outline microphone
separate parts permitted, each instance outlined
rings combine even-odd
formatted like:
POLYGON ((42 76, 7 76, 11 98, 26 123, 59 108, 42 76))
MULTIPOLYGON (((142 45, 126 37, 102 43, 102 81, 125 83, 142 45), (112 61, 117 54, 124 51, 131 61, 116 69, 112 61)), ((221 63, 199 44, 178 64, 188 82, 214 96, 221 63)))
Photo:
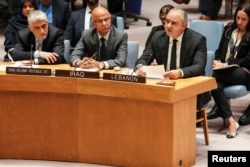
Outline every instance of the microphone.
POLYGON ((31 56, 30 54, 31 67, 32 69, 32 63, 33 65, 32 60, 32 52, 34 45, 35 44, 31 44, 30 49, 31 47, 31 56))

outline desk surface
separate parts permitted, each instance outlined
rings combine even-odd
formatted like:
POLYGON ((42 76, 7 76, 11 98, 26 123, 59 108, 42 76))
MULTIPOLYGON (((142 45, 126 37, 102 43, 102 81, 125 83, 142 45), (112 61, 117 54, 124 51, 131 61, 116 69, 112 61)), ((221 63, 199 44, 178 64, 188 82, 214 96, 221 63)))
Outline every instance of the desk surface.
MULTIPOLYGON (((147 167, 155 166, 172 167, 179 166, 188 167, 195 164, 196 148, 196 132, 195 128, 196 110, 196 95, 200 93, 213 89, 217 86, 214 78, 208 77, 197 77, 175 80, 176 86, 169 86, 155 85, 160 80, 148 79, 146 84, 133 83, 99 79, 57 77, 53 76, 7 75, 3 72, 0 76, 0 136, 5 136, 0 138, 0 158, 35 159, 66 161, 70 161, 121 166, 147 167)), ((54 65, 52 66, 38 66, 41 68, 71 68, 67 65, 54 65)))
MULTIPOLYGON (((0 90, 25 91, 45 92, 70 93, 81 93, 90 94, 94 91, 94 92, 104 96, 110 96, 125 97, 135 99, 145 99, 154 101, 171 102, 177 101, 191 96, 190 92, 193 92, 195 94, 199 94, 205 92, 204 90, 209 90, 216 85, 215 80, 211 77, 201 76, 183 79, 174 80, 176 86, 171 86, 159 85, 156 83, 160 81, 160 79, 146 79, 146 84, 135 83, 114 81, 99 79, 77 78, 57 77, 53 76, 41 76, 13 75, 6 75, 4 71, 0 71, 0 77, 5 79, 3 80, 7 82, 3 82, 2 80, 0 90), (38 88, 43 85, 48 85, 42 90, 38 88), (20 80, 17 87, 17 80, 21 79, 20 80), (100 82, 93 82, 93 80, 97 80, 100 82), (126 90, 134 90, 131 92, 126 90), (154 96, 151 95, 153 91, 154 96), (166 93, 168 96, 166 97, 166 93), (158 98, 163 97, 165 98, 158 98)), ((38 68, 48 68, 53 70, 60 69, 73 70, 74 68, 66 64, 60 64, 58 65, 39 65, 38 68)), ((120 73, 119 71, 109 70, 104 70, 100 72, 100 76, 102 77, 103 72, 112 73, 120 73)), ((7 65, 12 63, 0 63, 0 65, 7 65)))

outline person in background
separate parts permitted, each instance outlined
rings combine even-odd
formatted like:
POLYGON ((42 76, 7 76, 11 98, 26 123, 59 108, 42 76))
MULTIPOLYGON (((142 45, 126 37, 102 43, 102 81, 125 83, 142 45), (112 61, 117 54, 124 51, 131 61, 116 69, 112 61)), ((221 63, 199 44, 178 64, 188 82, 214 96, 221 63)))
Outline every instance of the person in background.
POLYGON ((89 29, 82 32, 81 38, 70 56, 69 63, 73 66, 83 68, 99 68, 100 70, 105 69, 113 68, 117 66, 121 67, 125 66, 127 55, 127 41, 128 37, 127 33, 112 26, 111 21, 111 16, 107 9, 100 6, 95 8, 92 12, 92 23, 95 28, 89 29))
POLYGON ((213 20, 217 19, 220 9, 222 5, 222 0, 205 0, 204 2, 200 1, 200 7, 204 8, 202 10, 202 14, 200 19, 203 20, 213 20), (206 9, 205 5, 209 5, 207 7, 207 12, 206 9))
POLYGON ((63 63, 65 62, 63 56, 64 49, 63 42, 63 31, 60 29, 48 24, 48 21, 46 17, 45 13, 39 10, 35 10, 28 15, 28 28, 19 31, 17 35, 17 42, 14 49, 12 57, 13 61, 21 61, 28 64, 32 63, 37 64, 52 64, 63 63))
MULTIPOLYGON (((144 51, 142 55, 136 62, 136 67, 135 67, 137 75, 141 76, 145 76, 147 75, 145 71, 143 71, 143 65, 150 65, 154 58, 156 60, 157 64, 162 65, 163 63, 166 71, 163 75, 164 77, 172 79, 186 78, 198 76, 205 75, 205 68, 207 59, 207 55, 206 38, 200 34, 192 30, 187 27, 188 21, 186 12, 183 10, 174 8, 169 11, 166 17, 165 25, 164 26, 166 30, 158 31, 154 34, 151 41, 144 51), (174 51, 174 47, 177 49, 174 51)), ((211 97, 209 92, 198 95, 197 102, 197 109, 199 110, 210 101, 211 97)))
MULTIPOLYGON (((162 24, 157 26, 152 27, 151 31, 146 41, 145 48, 146 48, 148 44, 149 46, 150 40, 151 42, 152 37, 155 33, 156 32, 162 30, 164 30, 164 26, 166 18, 166 16, 170 10, 174 8, 174 6, 168 4, 163 6, 162 6, 159 12, 159 19, 160 19, 162 24)), ((153 65, 157 65, 155 58, 154 61, 150 64, 153 65)))
POLYGON ((107 0, 107 7, 109 12, 113 14, 115 14, 122 11, 123 9, 123 0, 107 0))
POLYGON ((207 118, 210 119, 220 116, 226 120, 228 124, 228 128, 226 136, 228 139, 236 137, 237 132, 239 125, 234 119, 230 106, 223 90, 224 87, 234 85, 246 85, 248 90, 250 90, 250 42, 250 3, 245 3, 236 9, 233 22, 228 23, 225 27, 224 32, 219 45, 215 53, 214 67, 221 67, 225 68, 229 65, 236 64, 240 67, 222 69, 220 70, 214 70, 213 74, 217 82, 218 88, 211 91, 211 93, 216 105, 207 115, 207 118))
POLYGON ((46 15, 48 19, 48 23, 51 24, 52 24, 58 28, 62 29, 64 31, 65 29, 71 14, 71 9, 70 11, 69 3, 63 0, 38 0, 38 6, 39 10, 43 11, 46 15))
MULTIPOLYGON (((74 48, 81 37, 82 31, 91 28, 93 28, 91 20, 91 11, 97 7, 100 6, 99 1, 100 0, 87 0, 87 7, 76 11, 73 11, 71 15, 65 31, 64 34, 65 40, 68 40, 70 43, 70 47, 73 48, 74 48)), ((117 16, 111 15, 111 21, 114 26, 117 26, 116 17, 117 16)))
POLYGON ((166 16, 170 10, 174 8, 175 7, 169 4, 166 5, 162 6, 159 12, 159 19, 160 19, 162 24, 157 26, 152 27, 151 31, 146 41, 145 48, 146 48, 150 41, 151 41, 152 37, 155 33, 156 32, 160 30, 164 30, 164 26, 166 18, 166 16))
POLYGON ((26 29, 28 24, 27 20, 27 16, 33 11, 37 9, 36 2, 35 0, 20 0, 20 6, 21 12, 15 16, 13 16, 9 19, 6 27, 5 28, 4 33, 5 37, 4 44, 6 54, 4 57, 4 61, 6 62, 10 61, 8 54, 11 56, 14 50, 14 47, 16 43, 16 35, 18 31, 24 29, 25 27, 26 29))
POLYGON ((173 0, 174 2, 180 4, 184 3, 185 4, 189 4, 190 0, 173 0))
POLYGON ((201 13, 200 19, 203 20, 207 20, 211 18, 208 18, 209 5, 210 1, 211 0, 199 0, 199 9, 201 13))
MULTIPOLYGON (((201 12, 201 16, 200 19, 203 20, 216 20, 218 17, 220 9, 222 5, 222 0, 199 0, 199 7, 201 12)), ((239 0, 239 4, 238 4, 239 6, 244 3, 247 2, 248 2, 249 4, 250 0, 239 0)))

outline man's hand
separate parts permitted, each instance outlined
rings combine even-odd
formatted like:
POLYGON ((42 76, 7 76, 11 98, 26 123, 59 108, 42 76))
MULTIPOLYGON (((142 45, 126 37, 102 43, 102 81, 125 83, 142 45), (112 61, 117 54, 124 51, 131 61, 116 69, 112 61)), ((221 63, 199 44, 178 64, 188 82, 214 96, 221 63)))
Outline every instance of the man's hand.
POLYGON ((39 56, 46 60, 48 64, 53 64, 57 61, 57 57, 59 57, 58 54, 49 52, 40 51, 39 54, 39 56))
POLYGON ((140 76, 146 77, 146 73, 147 72, 143 71, 143 66, 142 65, 136 69, 136 73, 139 77, 140 76))
POLYGON ((166 72, 162 75, 166 78, 175 79, 181 78, 181 74, 180 70, 172 70, 170 71, 166 72))
POLYGON ((81 59, 81 62, 79 66, 80 68, 84 68, 88 69, 93 68, 99 68, 99 62, 94 59, 86 57, 84 57, 82 61, 81 59))

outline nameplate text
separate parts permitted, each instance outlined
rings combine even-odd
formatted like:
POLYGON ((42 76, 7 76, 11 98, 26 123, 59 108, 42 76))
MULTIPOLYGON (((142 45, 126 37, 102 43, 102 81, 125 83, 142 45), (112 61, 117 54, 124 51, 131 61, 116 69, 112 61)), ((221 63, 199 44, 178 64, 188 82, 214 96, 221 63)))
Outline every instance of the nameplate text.
POLYGON ((94 78, 98 79, 100 78, 99 71, 97 72, 91 72, 83 71, 67 70, 55 70, 55 76, 66 77, 70 77, 85 78, 94 78))
POLYGON ((103 75, 103 79, 118 81, 128 82, 139 83, 146 83, 146 78, 144 77, 130 75, 118 74, 104 73, 103 75))
POLYGON ((18 67, 6 67, 6 74, 10 74, 25 75, 34 75, 49 76, 51 75, 51 69, 35 68, 18 67))

